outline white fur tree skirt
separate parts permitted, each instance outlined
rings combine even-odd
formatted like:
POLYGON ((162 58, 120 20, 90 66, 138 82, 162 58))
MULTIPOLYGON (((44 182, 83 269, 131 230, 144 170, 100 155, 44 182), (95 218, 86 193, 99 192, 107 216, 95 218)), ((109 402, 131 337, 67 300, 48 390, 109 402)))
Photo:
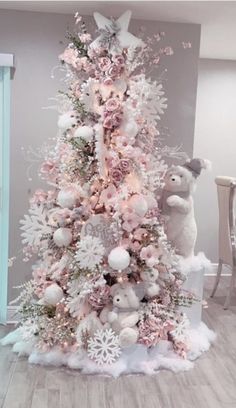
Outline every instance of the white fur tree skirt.
POLYGON ((162 369, 168 369, 174 372, 186 371, 193 367, 193 361, 198 358, 201 354, 209 349, 211 344, 215 339, 216 335, 202 321, 197 327, 190 329, 189 335, 190 339, 190 349, 186 359, 179 357, 173 350, 170 342, 166 341, 160 341, 159 345, 150 349, 143 345, 139 344, 131 346, 124 350, 122 354, 114 364, 101 367, 88 358, 87 354, 83 352, 71 353, 64 353, 55 348, 49 352, 43 353, 36 351, 33 344, 22 341, 20 328, 8 334, 5 338, 1 340, 1 345, 14 345, 12 350, 22 356, 28 356, 29 363, 36 364, 59 366, 66 366, 72 369, 80 370, 84 374, 102 374, 117 377, 122 374, 142 373, 151 375, 162 369))

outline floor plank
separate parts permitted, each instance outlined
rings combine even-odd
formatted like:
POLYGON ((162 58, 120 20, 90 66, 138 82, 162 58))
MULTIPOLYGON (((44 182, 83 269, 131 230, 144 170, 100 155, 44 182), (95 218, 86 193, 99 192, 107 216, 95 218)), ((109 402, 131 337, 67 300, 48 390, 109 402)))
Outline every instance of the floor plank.
MULTIPOLYGON (((117 379, 100 376, 87 376, 68 369, 29 365, 26 359, 18 357, 11 352, 10 347, 0 348, 0 408, 127 408, 158 408, 236 408, 236 391, 235 387, 236 379, 236 321, 235 317, 236 309, 236 295, 229 310, 223 310, 223 306, 227 289, 228 279, 224 277, 214 299, 209 299, 210 290, 213 285, 213 278, 207 278, 205 284, 205 297, 208 302, 208 308, 203 310, 203 319, 209 327, 214 329, 217 333, 217 339, 213 347, 196 361, 194 369, 176 374, 164 370, 152 376, 137 375, 133 376, 122 376, 117 379)), ((0 327, 0 338, 11 328, 0 327)))

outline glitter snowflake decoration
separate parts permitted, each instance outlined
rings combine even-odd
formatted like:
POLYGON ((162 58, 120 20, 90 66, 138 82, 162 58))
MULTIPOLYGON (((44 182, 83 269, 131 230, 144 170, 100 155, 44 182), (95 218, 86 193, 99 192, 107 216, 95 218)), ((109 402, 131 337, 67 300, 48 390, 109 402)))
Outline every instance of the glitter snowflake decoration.
POLYGON ((182 317, 182 318, 177 324, 175 328, 170 333, 176 341, 186 342, 187 333, 190 323, 186 315, 184 313, 182 317))
POLYGON ((88 236, 84 237, 77 245, 78 249, 76 253, 75 258, 78 262, 81 268, 84 269, 94 270, 96 266, 100 264, 104 255, 105 251, 105 249, 101 243, 101 242, 97 237, 93 237, 88 235, 88 236))
POLYGON ((114 363, 117 360, 121 353, 121 349, 119 343, 119 339, 112 329, 108 329, 104 330, 99 330, 95 332, 94 337, 88 340, 88 356, 93 360, 99 365, 110 364, 114 363))
POLYGON ((48 223, 48 214, 46 209, 43 205, 37 206, 38 205, 33 205, 29 212, 30 215, 25 215, 23 220, 20 221, 21 226, 20 228, 23 232, 21 233, 23 245, 24 244, 35 246, 39 246, 44 236, 52 235, 52 227, 48 223))

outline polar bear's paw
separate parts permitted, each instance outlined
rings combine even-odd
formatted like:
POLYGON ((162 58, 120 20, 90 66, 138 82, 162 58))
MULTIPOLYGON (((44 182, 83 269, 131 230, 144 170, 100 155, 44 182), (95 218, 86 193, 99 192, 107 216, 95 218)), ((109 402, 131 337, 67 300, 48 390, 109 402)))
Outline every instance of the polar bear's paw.
POLYGON ((171 196, 167 198, 167 203, 170 207, 181 206, 182 202, 182 200, 179 196, 175 195, 171 195, 171 196))
POLYGON ((132 328, 126 328, 122 329, 119 336, 120 345, 123 349, 123 347, 127 347, 131 345, 136 343, 138 339, 138 331, 132 328))

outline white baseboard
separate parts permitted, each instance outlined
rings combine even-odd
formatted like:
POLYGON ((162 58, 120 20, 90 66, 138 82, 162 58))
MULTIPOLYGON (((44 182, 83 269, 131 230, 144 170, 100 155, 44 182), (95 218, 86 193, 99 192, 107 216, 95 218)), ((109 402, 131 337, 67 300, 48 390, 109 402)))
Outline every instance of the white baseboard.
POLYGON ((20 319, 19 314, 17 312, 18 307, 17 306, 13 306, 9 305, 7 307, 7 324, 16 324, 20 319))

